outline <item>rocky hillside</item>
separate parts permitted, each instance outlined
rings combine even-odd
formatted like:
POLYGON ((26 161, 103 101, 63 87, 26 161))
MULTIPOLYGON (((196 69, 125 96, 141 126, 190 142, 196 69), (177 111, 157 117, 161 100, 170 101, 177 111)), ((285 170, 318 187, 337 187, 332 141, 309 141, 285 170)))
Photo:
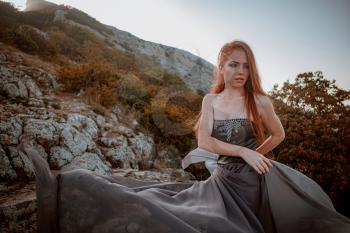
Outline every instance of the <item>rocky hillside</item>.
POLYGON ((209 91, 212 80, 214 66, 205 60, 186 51, 172 47, 147 41, 137 37, 128 32, 120 30, 112 26, 105 25, 98 22, 85 13, 73 8, 63 9, 52 3, 41 0, 27 0, 26 11, 41 10, 48 8, 56 9, 54 12, 54 21, 79 26, 85 28, 101 38, 110 45, 122 51, 129 52, 138 55, 145 55, 151 58, 161 65, 161 67, 170 72, 174 73, 180 77, 188 87, 197 92, 206 93, 209 91))
POLYGON ((119 175, 137 178, 144 180, 187 180, 195 178, 190 174, 180 169, 179 162, 181 155, 174 145, 170 145, 163 147, 155 143, 152 137, 137 130, 138 121, 126 118, 128 110, 122 106, 116 106, 103 116, 94 112, 91 106, 85 103, 83 99, 72 94, 54 91, 61 86, 57 81, 57 76, 49 70, 34 65, 36 58, 14 50, 0 43, 0 93, 1 97, 0 112, 0 168, 0 203, 1 217, 6 219, 0 229, 10 229, 14 231, 22 232, 23 228, 31 227, 35 220, 35 194, 33 167, 27 157, 18 151, 16 147, 19 143, 26 143, 36 150, 38 154, 47 160, 51 168, 60 172, 78 168, 85 168, 100 174, 119 175))
POLYGON ((7 3, 0 2, 0 26, 5 29, 0 32, 0 217, 0 232, 35 232, 35 189, 33 168, 26 155, 18 150, 17 145, 21 143, 29 146, 45 159, 55 174, 77 168, 85 168, 100 174, 122 176, 144 180, 163 181, 190 181, 196 178, 190 173, 181 169, 180 162, 182 158, 196 144, 190 128, 185 122, 197 115, 203 93, 207 91, 210 84, 212 65, 185 51, 141 40, 126 32, 101 24, 89 16, 78 10, 52 4, 47 4, 32 11, 19 12, 7 3))

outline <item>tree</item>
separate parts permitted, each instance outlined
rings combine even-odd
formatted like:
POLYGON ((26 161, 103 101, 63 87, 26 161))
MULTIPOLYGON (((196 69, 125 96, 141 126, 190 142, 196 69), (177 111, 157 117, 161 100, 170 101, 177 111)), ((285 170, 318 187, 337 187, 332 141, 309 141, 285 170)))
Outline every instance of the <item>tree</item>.
POLYGON ((286 133, 286 139, 274 151, 274 159, 282 162, 302 172, 319 183, 324 190, 329 194, 334 203, 337 210, 348 216, 350 213, 347 207, 350 203, 346 199, 350 194, 350 159, 349 155, 350 135, 350 107, 346 103, 350 98, 350 92, 337 87, 334 80, 330 81, 324 78, 321 71, 299 74, 293 83, 286 81, 280 89, 276 84, 270 94, 275 103, 275 109, 280 118, 286 133))

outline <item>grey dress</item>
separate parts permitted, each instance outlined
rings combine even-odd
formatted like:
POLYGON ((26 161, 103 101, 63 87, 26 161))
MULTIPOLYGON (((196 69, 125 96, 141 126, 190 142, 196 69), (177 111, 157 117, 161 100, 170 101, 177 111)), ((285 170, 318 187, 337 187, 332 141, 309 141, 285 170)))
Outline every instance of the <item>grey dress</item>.
MULTIPOLYGON (((218 156, 202 150, 196 150, 196 153, 189 153, 186 157, 186 161, 202 161, 219 159, 211 175, 207 180, 190 183, 168 182, 164 183, 156 182, 143 182, 121 177, 96 175, 89 171, 80 169, 53 176, 50 171, 46 162, 32 150, 26 149, 26 153, 32 159, 36 173, 39 232, 94 232, 98 233, 117 232, 163 232, 196 233, 200 232, 215 233, 296 233, 346 233, 350 233, 350 220, 335 210, 330 199, 317 183, 299 172, 276 161, 272 161, 274 166, 266 175, 260 175, 243 160, 237 157, 218 156)), ((215 120, 212 135, 218 139, 226 142, 239 144, 254 149, 256 145, 256 140, 248 120, 215 120)))

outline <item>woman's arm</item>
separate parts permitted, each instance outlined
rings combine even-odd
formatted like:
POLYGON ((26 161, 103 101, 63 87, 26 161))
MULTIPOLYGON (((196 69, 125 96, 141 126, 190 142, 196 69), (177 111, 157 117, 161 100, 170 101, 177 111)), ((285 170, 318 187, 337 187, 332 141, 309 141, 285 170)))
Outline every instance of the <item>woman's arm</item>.
POLYGON ((282 125, 279 119, 274 110, 273 104, 269 98, 270 97, 264 96, 259 97, 260 114, 264 125, 268 131, 269 131, 270 135, 256 150, 258 152, 262 154, 266 154, 267 153, 273 149, 283 141, 285 137, 285 133, 282 125))
POLYGON ((261 154, 255 151, 248 148, 224 142, 217 139, 211 136, 213 127, 213 111, 212 102, 215 97, 215 94, 208 94, 203 98, 202 105, 202 112, 199 126, 198 135, 198 147, 217 154, 229 156, 237 156, 242 158, 260 174, 265 173, 269 171, 269 167, 273 167, 272 163, 265 157, 261 154))

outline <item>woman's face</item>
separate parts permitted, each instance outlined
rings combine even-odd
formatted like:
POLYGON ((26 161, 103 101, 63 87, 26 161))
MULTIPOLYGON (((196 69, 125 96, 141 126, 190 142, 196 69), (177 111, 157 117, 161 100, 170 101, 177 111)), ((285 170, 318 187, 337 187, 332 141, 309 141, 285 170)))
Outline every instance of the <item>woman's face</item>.
POLYGON ((249 76, 249 66, 246 54, 242 49, 234 49, 230 55, 229 55, 224 63, 223 67, 220 72, 224 75, 225 86, 238 87, 243 87, 245 84, 249 76))

